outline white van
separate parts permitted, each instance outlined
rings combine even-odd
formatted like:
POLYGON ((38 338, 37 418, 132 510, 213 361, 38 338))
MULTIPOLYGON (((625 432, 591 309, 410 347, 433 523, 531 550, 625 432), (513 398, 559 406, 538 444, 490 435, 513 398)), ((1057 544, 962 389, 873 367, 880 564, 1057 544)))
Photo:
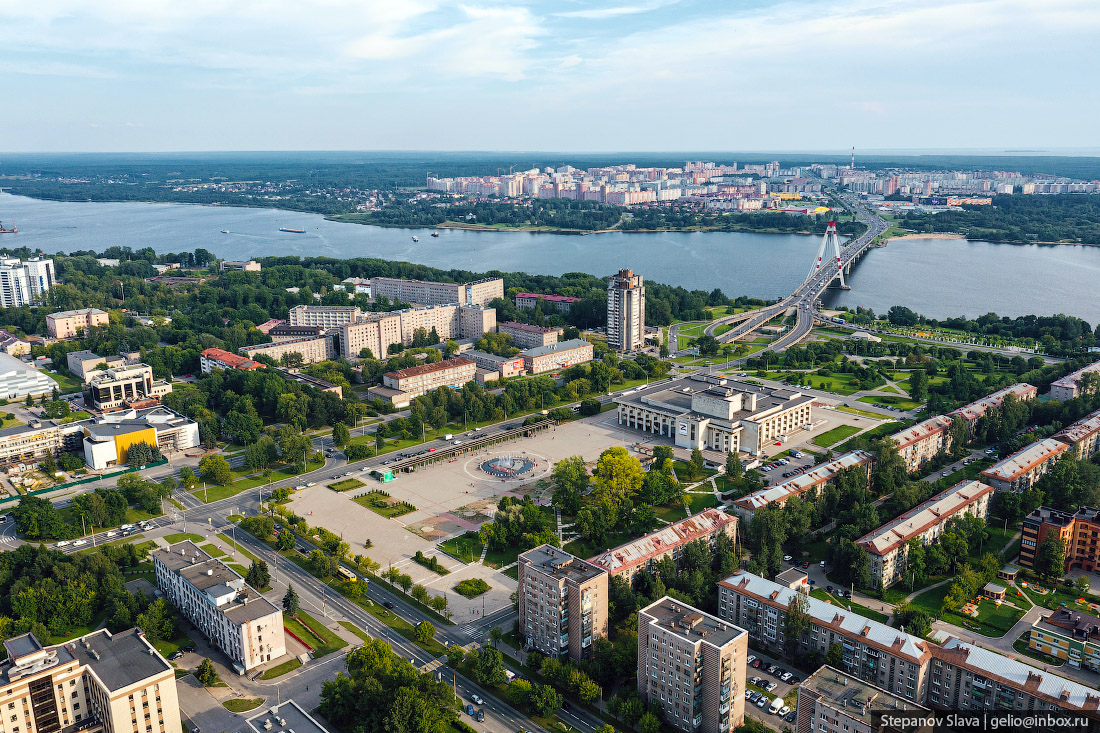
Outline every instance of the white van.
POLYGON ((444 440, 449 441, 454 439, 454 435, 449 433, 444 435, 444 440))
POLYGON ((777 696, 771 703, 768 710, 770 714, 776 715, 782 708, 784 704, 783 698, 777 696))

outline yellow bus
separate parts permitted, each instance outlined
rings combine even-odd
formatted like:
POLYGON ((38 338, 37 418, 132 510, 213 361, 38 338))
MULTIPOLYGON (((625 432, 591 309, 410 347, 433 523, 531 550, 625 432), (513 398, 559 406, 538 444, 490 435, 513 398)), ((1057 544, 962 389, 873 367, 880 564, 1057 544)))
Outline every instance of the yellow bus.
POLYGON ((339 573, 343 578, 345 580, 354 582, 357 581, 357 576, 353 572, 342 566, 339 566, 339 573))

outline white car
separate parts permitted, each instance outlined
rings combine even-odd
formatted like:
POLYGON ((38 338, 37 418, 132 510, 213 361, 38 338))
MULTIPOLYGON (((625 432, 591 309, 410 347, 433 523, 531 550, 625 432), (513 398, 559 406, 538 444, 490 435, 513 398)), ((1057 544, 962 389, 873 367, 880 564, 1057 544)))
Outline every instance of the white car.
POLYGON ((309 482, 305 485, 308 487, 312 487, 316 485, 316 482, 309 482))
MULTIPOLYGON (((784 563, 785 562, 789 562, 792 560, 792 556, 788 555, 784 555, 782 559, 784 563)), ((751 664, 751 659, 750 662, 751 664)))
POLYGON ((757 659, 756 655, 749 655, 746 661, 746 665, 750 665, 757 659))
POLYGON ((473 694, 475 695, 471 695, 471 699, 475 704, 480 705, 484 705, 484 701, 479 695, 473 694))
POLYGON ((67 540, 64 540, 57 542, 56 547, 59 548, 63 548, 68 546, 72 543, 71 542, 67 540))
POLYGON ((87 540, 83 539, 80 539, 73 542, 74 547, 75 546, 82 546, 86 544, 87 544, 87 540))
POLYGON ((109 538, 117 537, 118 533, 118 532, 114 531, 110 531, 105 535, 109 538))

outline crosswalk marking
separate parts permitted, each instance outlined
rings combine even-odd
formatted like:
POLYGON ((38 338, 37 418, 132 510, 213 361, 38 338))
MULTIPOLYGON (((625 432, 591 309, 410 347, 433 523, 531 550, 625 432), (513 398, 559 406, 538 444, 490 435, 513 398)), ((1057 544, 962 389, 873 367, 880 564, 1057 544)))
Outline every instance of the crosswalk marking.
POLYGON ((420 667, 421 672, 426 673, 430 673, 443 666, 444 662, 438 659, 436 659, 420 667))

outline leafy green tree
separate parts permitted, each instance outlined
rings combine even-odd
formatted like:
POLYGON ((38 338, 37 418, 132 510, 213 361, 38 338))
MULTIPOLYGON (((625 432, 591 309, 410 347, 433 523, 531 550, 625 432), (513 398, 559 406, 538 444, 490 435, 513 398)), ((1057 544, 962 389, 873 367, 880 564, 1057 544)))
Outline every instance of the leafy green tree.
POLYGON ((725 466, 726 475, 729 480, 733 482, 737 482, 741 480, 743 476, 743 466, 738 456, 735 452, 731 451, 727 454, 727 458, 725 466))
POLYGON ((660 718, 651 711, 648 711, 640 718, 638 726, 641 733, 659 733, 661 726, 660 718))
POLYGON ((560 708, 563 701, 562 695, 556 691, 553 687, 547 684, 538 684, 533 685, 529 703, 534 712, 538 715, 543 716, 548 716, 560 708))
POLYGON ((909 393, 912 398, 917 401, 924 401, 928 395, 928 384, 929 384, 927 372, 922 368, 916 368, 911 371, 909 382, 909 393))
POLYGON ((473 665, 472 674, 479 684, 488 687, 493 687, 505 683, 505 670, 503 666, 503 657, 500 651, 493 647, 482 647, 476 654, 473 665))
POLYGON ((262 560, 257 560, 252 562, 247 572, 245 579, 247 584, 257 589, 265 588, 269 586, 271 577, 267 563, 262 560))
POLYGON ((293 550, 295 546, 295 538, 293 533, 290 530, 283 528, 276 539, 276 546, 278 550, 283 551, 293 550))
POLYGON ((838 669, 843 669, 843 646, 839 643, 834 643, 829 648, 826 654, 825 663, 828 665, 838 669))
POLYGON ((915 590, 917 586, 923 583, 925 572, 925 549, 923 543, 917 538, 913 538, 907 543, 906 564, 904 574, 905 581, 911 591, 915 590))
POLYGON ((175 632, 174 616, 172 609, 165 600, 159 599, 149 604, 144 611, 137 616, 136 623, 142 630, 151 643, 171 639, 175 632))
POLYGON ((226 485, 232 481, 232 470, 224 456, 211 454, 200 459, 199 468, 204 480, 221 485, 226 485))
POLYGON ((584 460, 579 456, 574 456, 562 460, 555 464, 552 473, 552 478, 555 484, 552 500, 553 506, 566 514, 573 515, 581 508, 581 498, 589 483, 589 478, 584 460))
POLYGON ((489 638, 494 647, 498 647, 504 635, 503 632, 499 626, 493 626, 489 631, 489 638))
POLYGON ((296 616, 300 609, 300 601, 298 596, 291 583, 287 589, 282 600, 282 607, 284 612, 289 616, 296 616))
POLYGON ((415 626, 414 631, 414 636, 416 641, 422 644, 427 644, 434 638, 436 631, 434 626, 429 621, 422 621, 415 626))
POLYGON ((332 437, 334 445, 342 447, 347 445, 350 440, 350 432, 348 426, 342 423, 338 423, 333 426, 332 437))
POLYGON ((204 658, 200 664, 196 672, 196 679, 205 687, 213 687, 219 680, 217 673, 210 659, 204 658))
POLYGON ((1043 577, 1049 579, 1062 576, 1064 572, 1064 566, 1066 551, 1066 544, 1064 540, 1052 533, 1048 533, 1037 549, 1034 566, 1036 571, 1043 577))

